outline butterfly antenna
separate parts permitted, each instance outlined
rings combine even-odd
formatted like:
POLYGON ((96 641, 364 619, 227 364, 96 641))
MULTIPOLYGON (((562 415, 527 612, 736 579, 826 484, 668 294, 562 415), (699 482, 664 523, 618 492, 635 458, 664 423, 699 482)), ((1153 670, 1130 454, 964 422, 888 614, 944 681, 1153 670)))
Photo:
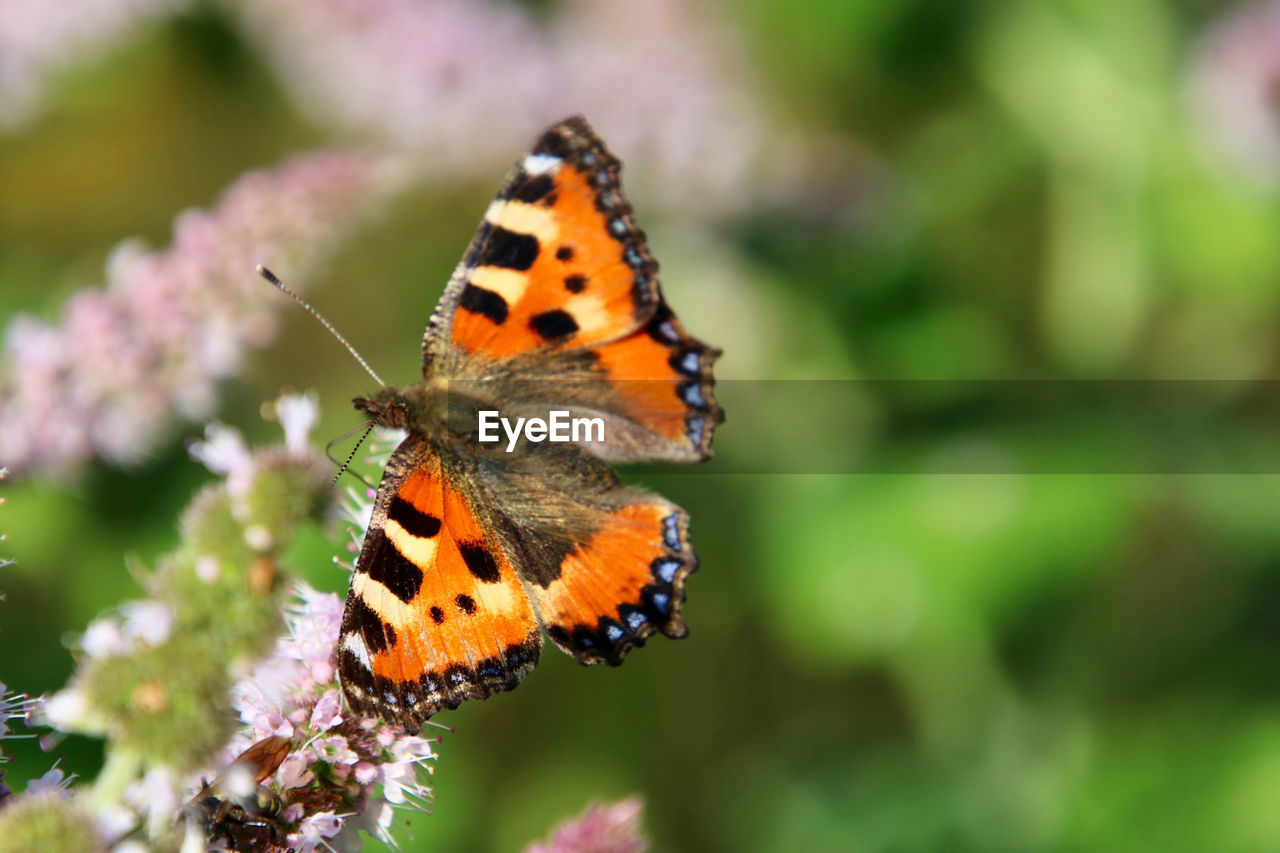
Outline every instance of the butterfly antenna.
MULTIPOLYGON (((370 423, 365 430, 332 480, 331 485, 335 485, 343 474, 347 472, 355 455, 376 424, 370 423)), ((336 463, 337 461, 329 452, 330 448, 337 442, 350 435, 357 430, 352 430, 330 442, 326 447, 326 454, 330 460, 336 463)), ((369 488, 373 488, 372 482, 355 472, 350 472, 369 488)))
POLYGON ((386 383, 378 375, 347 339, 337 331, 331 323, 307 302, 281 282, 282 281, 269 270, 260 264, 256 266, 257 273, 279 290, 293 299, 324 326, 351 354, 358 362, 380 385, 385 387, 386 383))

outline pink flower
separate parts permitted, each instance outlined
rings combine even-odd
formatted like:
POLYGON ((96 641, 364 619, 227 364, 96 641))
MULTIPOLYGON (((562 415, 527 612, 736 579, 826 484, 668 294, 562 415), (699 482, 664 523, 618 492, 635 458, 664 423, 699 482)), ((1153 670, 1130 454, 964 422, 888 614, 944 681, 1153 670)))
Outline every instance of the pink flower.
POLYGON ((614 0, 608 3, 570 0, 564 4, 549 37, 564 87, 551 113, 582 112, 590 119, 608 143, 626 161, 628 194, 668 207, 694 211, 699 214, 732 212, 758 201, 753 192, 760 187, 763 118, 753 100, 750 70, 725 21, 715 19, 712 7, 678 0, 614 0))
POLYGON ((324 843, 325 839, 334 837, 342 827, 342 821, 330 811, 306 817, 302 822, 298 832, 288 835, 288 843, 299 853, 309 853, 324 843))
POLYGON ((430 153, 414 165, 435 176, 486 173, 508 167, 527 138, 549 120, 546 100, 560 85, 553 58, 529 15, 516 5, 462 0, 277 0, 271 3, 242 4, 239 8, 247 29, 295 99, 316 118, 346 130, 372 136, 398 148, 430 153))
MULTIPOLYGON (((310 784, 315 778, 314 774, 310 769, 310 763, 315 759, 307 754, 296 753, 286 758, 277 772, 277 778, 283 788, 295 788, 310 784)), ((299 820, 302 814, 292 820, 299 820)), ((301 809, 301 804, 295 804, 301 809)))
POLYGON ((581 817, 561 824, 547 843, 536 843, 526 848, 526 853, 640 853, 648 848, 647 840, 641 835, 639 825, 643 804, 638 798, 631 797, 610 805, 592 804, 581 817))
POLYGON ((347 739, 338 735, 325 738, 316 743, 315 748, 320 760, 330 764, 353 765, 359 760, 359 756, 349 748, 347 739))
POLYGON ((67 789, 75 776, 68 776, 55 766, 37 779, 30 780, 26 787, 26 794, 35 795, 44 792, 56 792, 63 795, 67 795, 67 789))
POLYGON ((731 211, 753 201, 763 146, 760 130, 766 123, 754 99, 746 57, 726 23, 709 10, 681 0, 617 0, 607 3, 572 0, 561 5, 542 26, 520 5, 473 0, 278 0, 238 6, 248 31, 299 103, 321 121, 380 140, 384 145, 407 153, 406 166, 429 177, 477 176, 497 179, 541 128, 568 114, 583 111, 641 179, 629 181, 660 204, 703 212, 731 211), (501 61, 474 61, 478 55, 501 61))
POLYGON ((324 847, 330 839, 353 837, 362 827, 389 842, 389 822, 383 822, 389 804, 420 806, 431 801, 431 791, 419 778, 425 763, 435 758, 432 742, 379 721, 346 715, 341 703, 334 658, 341 624, 342 602, 336 595, 320 593, 303 584, 296 585, 296 601, 287 613, 288 633, 277 645, 275 651, 234 688, 235 704, 246 727, 225 750, 228 763, 250 744, 275 733, 291 737, 297 746, 276 771, 274 791, 293 798, 278 817, 280 832, 302 851, 324 847))
MULTIPOLYGON (((383 161, 353 152, 325 152, 299 156, 271 170, 247 173, 228 189, 213 212, 191 211, 177 217, 171 247, 151 253, 132 243, 122 244, 107 262, 106 287, 78 292, 65 304, 61 319, 52 325, 21 315, 11 323, 0 364, 0 456, 13 468, 66 470, 94 456, 125 463, 141 458, 166 436, 174 414, 190 419, 207 418, 216 400, 216 382, 235 373, 246 350, 263 347, 276 333, 276 313, 289 303, 254 274, 255 264, 264 258, 291 261, 291 266, 333 244, 392 186, 383 161)), ((210 465, 234 465, 234 447, 204 444, 210 465)), ((288 416, 296 439, 304 430, 305 418, 292 412, 288 416)))
POLYGON ((60 0, 54 3, 0 3, 0 94, 0 128, 21 122, 37 110, 48 78, 56 72, 94 57, 123 35, 150 20, 187 4, 182 0, 60 0))
POLYGON ((338 690, 329 690, 324 693, 316 704, 310 719, 310 724, 312 728, 322 731, 326 731, 333 728, 341 723, 343 718, 341 711, 341 702, 338 690))

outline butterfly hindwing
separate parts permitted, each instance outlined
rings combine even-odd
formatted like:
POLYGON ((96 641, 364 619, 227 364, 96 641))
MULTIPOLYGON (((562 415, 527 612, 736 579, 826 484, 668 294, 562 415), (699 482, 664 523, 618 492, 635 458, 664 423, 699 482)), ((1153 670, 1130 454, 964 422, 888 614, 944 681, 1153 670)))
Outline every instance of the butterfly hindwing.
POLYGON ((678 639, 688 633, 679 611, 684 598, 684 580, 698 565, 687 539, 687 516, 680 508, 658 497, 628 493, 624 502, 608 515, 594 537, 579 543, 559 564, 556 577, 545 586, 531 585, 530 596, 541 625, 556 644, 583 663, 620 664, 628 651, 656 632, 678 639))
POLYGON ((688 539, 688 517, 680 507, 658 496, 622 484, 608 465, 574 446, 535 445, 508 461, 495 456, 479 471, 487 488, 490 526, 497 533, 527 591, 539 624, 558 646, 586 665, 602 661, 617 666, 632 647, 640 645, 655 632, 681 638, 687 632, 680 613, 686 578, 698 565, 688 539))
POLYGON ((536 662, 542 643, 528 598, 500 545, 483 531, 467 499, 453 484, 440 456, 421 437, 410 434, 388 463, 348 595, 339 648, 339 673, 350 703, 358 710, 373 712, 415 730, 436 711, 514 687, 536 662))

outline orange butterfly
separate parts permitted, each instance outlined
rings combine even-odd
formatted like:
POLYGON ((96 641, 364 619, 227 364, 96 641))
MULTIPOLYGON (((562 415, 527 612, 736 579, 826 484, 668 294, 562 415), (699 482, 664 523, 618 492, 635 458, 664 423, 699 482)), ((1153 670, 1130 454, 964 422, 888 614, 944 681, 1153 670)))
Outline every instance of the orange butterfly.
POLYGON ((416 731, 435 712, 515 687, 539 659, 540 629, 579 662, 616 664, 654 632, 681 638, 687 631, 679 613, 686 578, 698 565, 687 538, 688 517, 677 505, 621 483, 608 463, 653 459, 689 462, 708 458, 713 430, 724 418, 713 394, 712 364, 721 352, 689 336, 663 299, 652 256, 619 185, 620 164, 582 117, 570 117, 547 130, 509 176, 456 270, 428 324, 423 343, 423 381, 354 401, 373 423, 409 431, 386 465, 347 600, 339 648, 339 675, 350 706, 416 731), (575 441, 542 441, 531 420, 558 410, 595 426, 575 441), (528 425, 508 443, 483 440, 485 412, 528 425))

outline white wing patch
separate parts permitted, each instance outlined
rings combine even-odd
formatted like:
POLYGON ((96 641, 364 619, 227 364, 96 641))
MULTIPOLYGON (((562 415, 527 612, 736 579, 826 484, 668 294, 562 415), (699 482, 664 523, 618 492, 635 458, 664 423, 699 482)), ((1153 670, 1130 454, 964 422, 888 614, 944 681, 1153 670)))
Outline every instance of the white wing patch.
POLYGON ((524 159, 522 166, 525 172, 532 176, 537 176, 554 171, 562 162, 561 158, 545 154, 529 154, 524 159))

